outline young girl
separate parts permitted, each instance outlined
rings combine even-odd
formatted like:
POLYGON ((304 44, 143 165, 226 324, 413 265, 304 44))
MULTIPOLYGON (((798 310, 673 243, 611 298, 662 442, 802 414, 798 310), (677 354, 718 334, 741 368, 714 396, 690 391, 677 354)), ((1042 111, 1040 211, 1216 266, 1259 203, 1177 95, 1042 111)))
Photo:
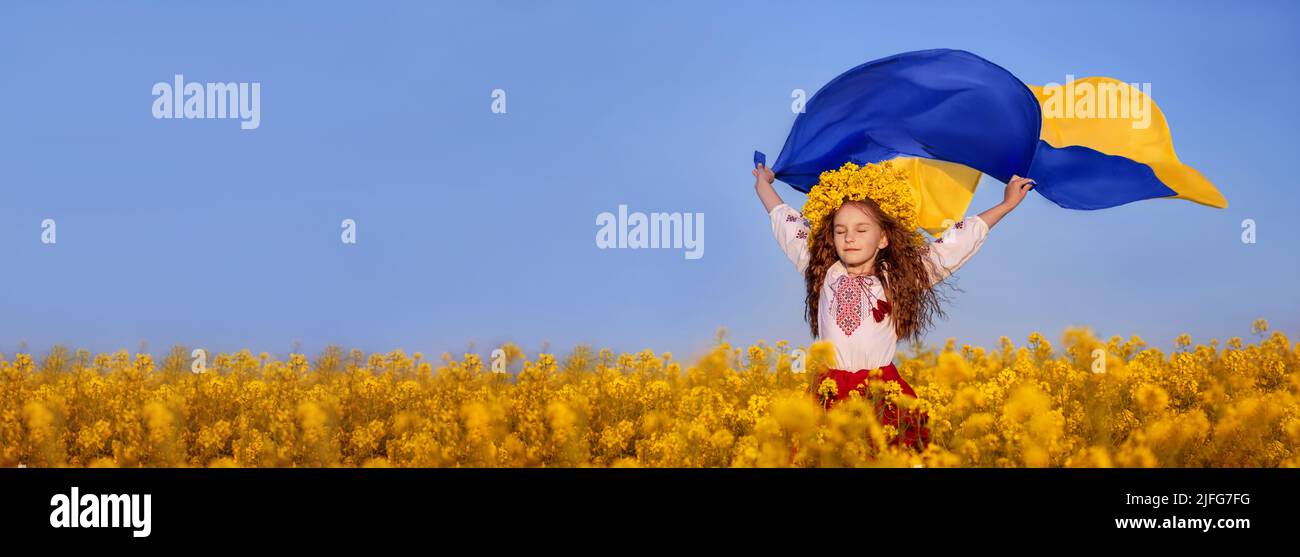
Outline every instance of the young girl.
MULTIPOLYGON (((753 172, 756 192, 768 212, 775 238, 806 281, 806 316, 813 338, 832 343, 838 365, 819 376, 812 384, 828 409, 855 390, 868 398, 867 386, 873 381, 898 384, 891 389, 914 398, 916 393, 899 375, 893 361, 898 339, 919 339, 935 317, 944 315, 934 288, 966 262, 982 245, 990 229, 1021 202, 1035 182, 1015 175, 1007 185, 1002 202, 976 216, 968 216, 952 225, 939 239, 927 243, 918 231, 915 201, 903 170, 888 161, 861 167, 849 162, 839 169, 822 173, 818 184, 811 189, 802 213, 785 204, 773 188, 773 172, 760 163, 753 172), (834 380, 835 390, 819 388, 824 379, 834 380)), ((894 426, 898 432, 891 444, 923 449, 930 443, 925 412, 898 409, 881 399, 876 408, 882 424, 894 426)))

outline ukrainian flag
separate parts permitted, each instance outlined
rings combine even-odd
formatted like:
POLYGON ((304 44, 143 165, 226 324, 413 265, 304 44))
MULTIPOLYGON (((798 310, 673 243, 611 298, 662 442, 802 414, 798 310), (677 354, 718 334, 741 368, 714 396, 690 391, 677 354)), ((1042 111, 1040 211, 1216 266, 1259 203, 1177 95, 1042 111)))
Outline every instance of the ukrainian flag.
POLYGON ((934 235, 964 216, 982 172, 1006 183, 1014 174, 1035 179, 1035 191, 1063 208, 1087 210, 1102 209, 1150 198, 1179 198, 1222 209, 1228 202, 1202 174, 1178 161, 1165 118, 1148 94, 1128 84, 1101 76, 1042 86, 1028 86, 1006 70, 974 54, 960 50, 938 49, 904 53, 869 62, 841 74, 818 91, 799 114, 772 170, 777 178, 806 193, 818 181, 819 174, 850 161, 860 165, 893 160, 909 169, 923 227, 934 235))

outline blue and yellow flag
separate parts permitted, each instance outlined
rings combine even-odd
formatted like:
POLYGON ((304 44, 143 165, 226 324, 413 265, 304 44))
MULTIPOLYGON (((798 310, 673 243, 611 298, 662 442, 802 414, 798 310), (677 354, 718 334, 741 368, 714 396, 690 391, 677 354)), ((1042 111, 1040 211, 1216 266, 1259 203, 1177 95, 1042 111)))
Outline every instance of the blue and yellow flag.
POLYGON ((1165 118, 1146 91, 1104 76, 1029 87, 1005 69, 967 51, 940 49, 904 53, 869 62, 843 73, 815 93, 798 116, 773 169, 776 178, 805 193, 817 183, 819 174, 848 162, 863 164, 894 160, 910 169, 922 227, 933 234, 963 217, 982 172, 1006 183, 1014 174, 1035 179, 1035 191, 1063 208, 1088 210, 1112 207, 1143 199, 1167 197, 1186 199, 1213 207, 1225 208, 1228 202, 1204 176, 1177 160, 1165 118))

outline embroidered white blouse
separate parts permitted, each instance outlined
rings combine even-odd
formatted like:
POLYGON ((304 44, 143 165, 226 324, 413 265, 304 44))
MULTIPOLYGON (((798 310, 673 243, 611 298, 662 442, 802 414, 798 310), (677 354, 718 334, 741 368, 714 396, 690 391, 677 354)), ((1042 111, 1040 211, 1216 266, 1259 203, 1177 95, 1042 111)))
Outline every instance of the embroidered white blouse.
MULTIPOLYGON (((828 269, 822 288, 818 310, 819 322, 819 340, 829 340, 835 348, 839 369, 854 371, 885 366, 893 361, 898 341, 890 315, 886 313, 879 323, 870 315, 878 300, 885 300, 884 288, 874 276, 852 276, 841 262, 837 261, 828 269)), ((968 216, 954 224, 937 239, 929 243, 927 253, 932 285, 948 277, 973 256, 983 243, 989 231, 987 224, 977 216, 968 216)), ((800 274, 804 273, 809 261, 807 238, 810 229, 809 224, 798 211, 783 202, 769 213, 774 236, 800 274)))

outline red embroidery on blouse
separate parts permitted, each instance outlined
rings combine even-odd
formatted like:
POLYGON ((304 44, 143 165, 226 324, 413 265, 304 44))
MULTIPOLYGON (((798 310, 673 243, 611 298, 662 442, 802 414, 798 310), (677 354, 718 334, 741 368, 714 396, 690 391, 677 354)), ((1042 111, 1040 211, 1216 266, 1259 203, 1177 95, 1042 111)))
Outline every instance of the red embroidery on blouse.
POLYGON ((795 222, 799 219, 794 215, 789 213, 786 217, 787 222, 795 222))
POLYGON ((807 237, 807 231, 803 229, 799 229, 796 233, 796 237, 799 239, 806 239, 807 237))
MULTIPOLYGON (((958 221, 953 224, 953 228, 960 229, 964 229, 964 221, 958 221)), ((932 243, 943 243, 943 238, 939 237, 932 243)))
POLYGON ((881 322, 892 307, 888 302, 875 298, 871 292, 871 287, 874 283, 874 277, 854 276, 845 274, 839 277, 833 288, 836 318, 836 322, 842 331, 847 336, 851 335, 860 325, 862 320, 862 312, 864 297, 875 322, 881 322))

